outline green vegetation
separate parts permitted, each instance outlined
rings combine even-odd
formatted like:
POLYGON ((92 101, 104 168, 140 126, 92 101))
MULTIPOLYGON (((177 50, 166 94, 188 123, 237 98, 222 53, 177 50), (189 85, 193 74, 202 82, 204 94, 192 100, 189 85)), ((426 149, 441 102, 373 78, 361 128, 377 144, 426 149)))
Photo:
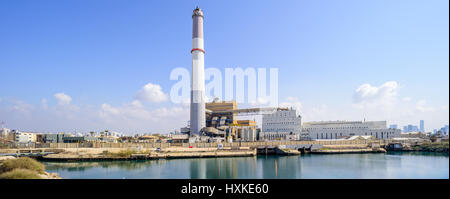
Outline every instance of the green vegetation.
POLYGON ((18 168, 11 171, 10 171, 0 174, 0 179, 42 179, 38 174, 36 171, 25 169, 18 168))
POLYGON ((40 179, 42 178, 38 175, 41 174, 45 174, 45 166, 37 161, 33 159, 25 157, 21 158, 15 159, 11 159, 7 160, 0 164, 0 179, 40 179))
POLYGON ((37 161, 33 159, 25 157, 22 158, 14 159, 7 160, 3 162, 0 166, 0 173, 3 173, 11 171, 15 169, 25 169, 37 172, 43 174, 45 171, 45 166, 37 161))
POLYGON ((106 155, 106 156, 113 157, 120 157, 124 158, 131 157, 131 155, 137 153, 137 151, 136 150, 132 150, 128 149, 129 150, 123 150, 116 153, 111 152, 107 152, 106 155))
POLYGON ((411 146, 411 149, 417 151, 421 151, 438 152, 449 152, 449 142, 437 142, 433 143, 423 143, 419 145, 411 146))

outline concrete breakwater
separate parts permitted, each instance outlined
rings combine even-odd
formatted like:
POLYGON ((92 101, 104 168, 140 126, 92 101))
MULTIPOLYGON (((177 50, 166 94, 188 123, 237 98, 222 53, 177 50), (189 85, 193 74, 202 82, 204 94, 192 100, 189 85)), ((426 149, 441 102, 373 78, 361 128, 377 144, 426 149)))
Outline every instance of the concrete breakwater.
POLYGON ((315 149, 311 150, 312 155, 313 154, 333 154, 354 153, 386 153, 387 151, 378 144, 358 144, 354 145, 325 145, 321 148, 319 149, 315 149))
MULTIPOLYGON (((193 148, 175 147, 162 149, 158 148, 142 149, 138 150, 130 148, 131 149, 113 148, 104 148, 100 149, 96 148, 70 149, 64 149, 64 152, 49 154, 48 155, 39 157, 40 160, 59 161, 64 161, 103 160, 107 161, 114 160, 144 160, 153 159, 188 158, 221 157, 236 157, 262 155, 300 155, 301 153, 299 149, 293 148, 288 148, 285 146, 267 146, 258 148, 248 147, 224 147, 220 149, 216 148, 193 148)), ((324 145, 325 146, 307 152, 316 153, 325 153, 329 154, 338 153, 363 153, 386 152, 382 147, 371 148, 366 145, 334 145, 330 146, 324 145)))
MULTIPOLYGON (((182 146, 172 146, 175 144, 157 145, 155 146, 142 143, 109 145, 103 148, 93 147, 80 148, 81 145, 71 144, 75 148, 38 148, 0 149, 0 154, 16 154, 17 157, 25 156, 32 157, 36 157, 43 160, 66 161, 101 160, 121 160, 144 159, 177 158, 227 157, 232 157, 262 155, 299 155, 302 153, 325 154, 360 153, 383 153, 387 150, 416 151, 432 150, 436 152, 443 150, 448 152, 448 142, 439 144, 427 143, 416 143, 394 142, 388 143, 382 140, 361 140, 356 141, 305 141, 271 142, 225 143, 218 148, 217 143, 196 143, 192 144, 186 143, 178 143, 182 146), (119 147, 110 147, 116 145, 119 147)), ((70 145, 58 144, 58 145, 65 147, 70 145)))
MULTIPOLYGON (((97 143, 50 143, 28 144, 12 144, 8 148, 12 150, 17 149, 56 149, 81 148, 120 148, 124 149, 131 148, 171 148, 182 147, 186 148, 190 147, 195 148, 218 148, 219 143, 97 143)), ((263 146, 296 145, 303 145, 307 146, 314 145, 355 145, 375 143, 382 145, 393 142, 388 140, 331 140, 325 141, 267 141, 245 142, 220 143, 224 147, 258 147, 263 146)))
POLYGON ((336 149, 332 150, 328 149, 314 150, 310 152, 313 154, 335 154, 352 153, 386 153, 386 150, 382 148, 379 148, 375 149, 336 149))
POLYGON ((234 149, 228 148, 221 149, 209 148, 168 148, 163 150, 153 149, 134 150, 132 149, 123 150, 123 149, 118 150, 118 149, 95 150, 88 148, 84 149, 70 150, 55 154, 50 154, 45 156, 39 157, 40 160, 57 161, 87 161, 92 160, 98 161, 105 160, 103 161, 120 160, 141 160, 169 158, 193 158, 216 157, 230 157, 253 156, 257 155, 256 150, 244 147, 234 149))

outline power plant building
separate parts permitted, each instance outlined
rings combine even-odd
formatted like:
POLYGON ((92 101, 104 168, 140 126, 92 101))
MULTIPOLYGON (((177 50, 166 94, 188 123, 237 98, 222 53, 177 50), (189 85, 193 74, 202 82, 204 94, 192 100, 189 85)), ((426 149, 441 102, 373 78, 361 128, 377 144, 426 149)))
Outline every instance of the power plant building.
POLYGON ((302 120, 301 116, 297 114, 296 110, 292 109, 286 110, 279 110, 274 113, 268 114, 263 115, 262 124, 262 131, 259 135, 259 140, 299 140, 300 138, 302 120))
MULTIPOLYGON (((357 121, 302 122, 302 117, 298 115, 296 110, 278 107, 252 108, 238 109, 236 101, 221 101, 217 99, 209 103, 205 103, 204 56, 205 55, 204 44, 203 24, 204 16, 202 10, 197 7, 192 14, 193 25, 191 54, 192 54, 191 91, 190 106, 190 120, 189 127, 181 129, 181 133, 189 132, 191 136, 188 142, 195 142, 203 136, 224 139, 228 141, 235 140, 244 141, 267 140, 289 140, 312 139, 337 139, 346 138, 354 136, 372 136, 377 139, 388 139, 401 136, 401 130, 394 128, 387 128, 386 121, 371 121, 367 122, 357 121), (262 129, 258 128, 255 121, 245 120, 237 120, 237 117, 243 115, 263 115, 262 120, 262 129)), ((421 121, 421 130, 424 126, 423 121, 421 121)))
POLYGON ((217 99, 209 103, 206 103, 206 111, 207 109, 206 118, 206 126, 210 127, 214 127, 216 128, 220 126, 235 124, 237 124, 235 118, 236 120, 236 113, 232 111, 234 111, 238 109, 238 105, 237 105, 236 101, 221 101, 217 99))
POLYGON ((281 110, 274 113, 270 114, 263 115, 262 124, 262 131, 265 132, 285 132, 300 133, 301 131, 301 126, 302 120, 301 116, 297 114, 296 110, 291 109, 289 110, 281 110))
POLYGON ((339 139, 354 136, 372 136, 377 139, 388 139, 401 136, 401 130, 397 129, 387 128, 386 121, 325 121, 320 122, 304 122, 302 125, 302 131, 308 134, 311 139, 339 139))

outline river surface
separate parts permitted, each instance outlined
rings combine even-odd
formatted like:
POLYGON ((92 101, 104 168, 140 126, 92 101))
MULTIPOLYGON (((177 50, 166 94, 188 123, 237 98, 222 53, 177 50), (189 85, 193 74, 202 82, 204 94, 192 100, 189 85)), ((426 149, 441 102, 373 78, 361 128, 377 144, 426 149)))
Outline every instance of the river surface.
POLYGON ((270 156, 215 158, 169 159, 138 161, 111 161, 89 162, 44 162, 47 172, 55 172, 65 179, 182 179, 271 179, 275 178, 284 179, 290 178, 303 179, 380 179, 449 179, 449 154, 444 154, 417 152, 390 152, 385 154, 378 153, 366 154, 344 154, 322 155, 317 154, 311 155, 306 154, 298 156, 270 156))

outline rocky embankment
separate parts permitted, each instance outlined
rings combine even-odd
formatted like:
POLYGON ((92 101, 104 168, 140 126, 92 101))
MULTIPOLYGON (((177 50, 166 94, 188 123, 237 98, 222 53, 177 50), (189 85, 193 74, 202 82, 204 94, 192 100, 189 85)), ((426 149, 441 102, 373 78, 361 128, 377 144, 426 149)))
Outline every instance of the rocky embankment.
POLYGON ((354 153, 384 153, 387 151, 386 150, 378 145, 359 144, 361 145, 323 145, 323 147, 319 149, 315 149, 310 152, 313 154, 333 154, 354 153))
POLYGON ((396 145, 392 144, 388 146, 387 145, 387 150, 390 151, 402 151, 409 152, 407 151, 422 152, 430 152, 445 153, 449 153, 449 142, 422 142, 424 143, 412 144, 398 144, 396 145))

